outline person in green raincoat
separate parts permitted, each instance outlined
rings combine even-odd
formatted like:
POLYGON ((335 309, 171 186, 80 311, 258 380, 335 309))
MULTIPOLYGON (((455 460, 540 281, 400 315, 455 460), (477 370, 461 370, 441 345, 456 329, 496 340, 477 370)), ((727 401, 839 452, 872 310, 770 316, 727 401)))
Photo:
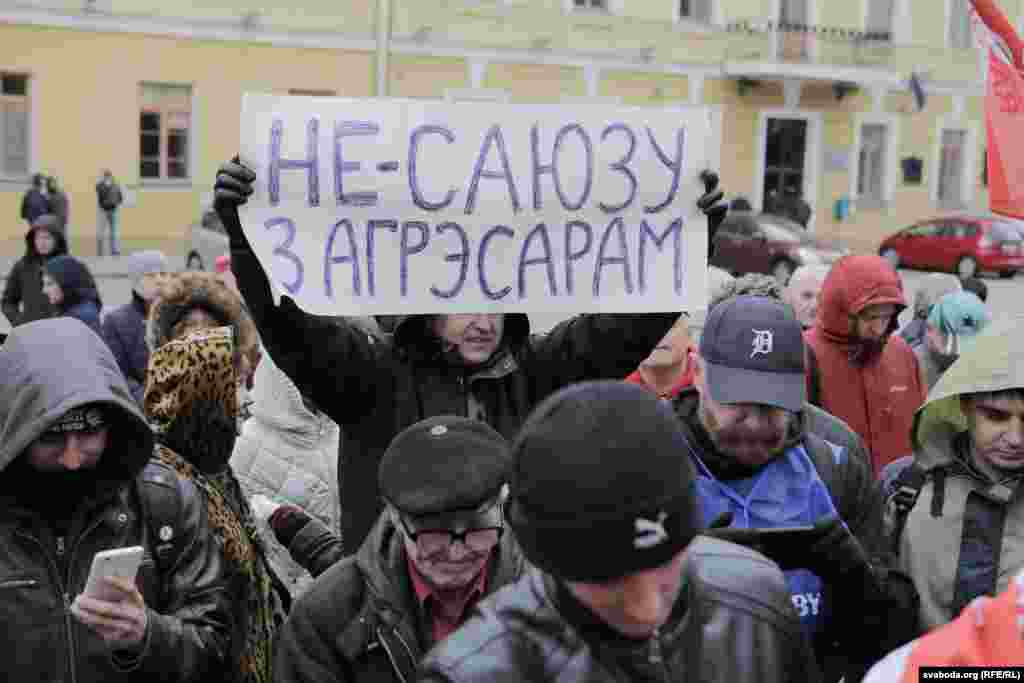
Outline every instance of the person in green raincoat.
POLYGON ((912 431, 913 465, 899 477, 890 505, 894 541, 898 544, 900 568, 912 577, 920 596, 920 625, 925 631, 953 620, 974 598, 1004 591, 1014 574, 1024 566, 1024 499, 1018 490, 1024 480, 1024 348, 1016 334, 1024 320, 1004 317, 974 337, 963 341, 960 355, 934 386, 927 401, 917 412, 912 431))

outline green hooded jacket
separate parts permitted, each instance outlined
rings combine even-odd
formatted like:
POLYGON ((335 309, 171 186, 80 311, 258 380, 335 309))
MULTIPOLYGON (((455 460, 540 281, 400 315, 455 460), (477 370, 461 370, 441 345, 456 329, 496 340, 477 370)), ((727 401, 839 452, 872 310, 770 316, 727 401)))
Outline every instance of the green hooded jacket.
POLYGON ((953 363, 933 388, 926 403, 916 413, 912 433, 915 464, 927 474, 900 538, 900 567, 912 577, 921 597, 921 624, 926 630, 951 621, 972 598, 1005 590, 1014 573, 1024 565, 1024 504, 1017 492, 1024 473, 1000 476, 989 468, 981 469, 973 462, 967 424, 959 399, 964 395, 1024 388, 1024 348, 1016 337, 1022 320, 1007 318, 996 321, 976 337, 972 346, 953 363))

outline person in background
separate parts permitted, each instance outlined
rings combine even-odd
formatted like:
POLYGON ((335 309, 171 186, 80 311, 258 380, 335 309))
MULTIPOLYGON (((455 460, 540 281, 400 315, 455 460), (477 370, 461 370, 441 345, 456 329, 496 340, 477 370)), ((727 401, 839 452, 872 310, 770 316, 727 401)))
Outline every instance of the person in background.
POLYGON ((899 334, 912 349, 924 342, 926 327, 926 322, 932 306, 945 294, 963 290, 960 281, 956 276, 943 273, 932 273, 925 276, 920 282, 914 295, 912 319, 899 330, 899 334))
POLYGON ((888 261, 872 254, 842 257, 831 269, 823 285, 819 310, 814 327, 804 333, 807 352, 807 386, 809 402, 845 421, 864 441, 871 456, 872 468, 876 478, 887 464, 911 452, 910 433, 914 413, 924 402, 927 392, 916 357, 904 340, 895 333, 899 313, 906 307, 901 279, 888 261))
POLYGON ((85 263, 71 256, 61 255, 49 259, 46 263, 43 278, 43 291, 57 315, 78 318, 98 334, 102 335, 100 319, 102 306, 102 302, 95 279, 85 263))
POLYGON ((961 285, 964 291, 968 291, 973 293, 983 302, 987 302, 988 294, 988 288, 984 281, 977 277, 970 277, 961 280, 961 285))
POLYGON ((23 197, 20 214, 22 218, 31 228, 39 217, 52 213, 49 201, 45 193, 45 175, 37 173, 32 176, 31 185, 23 197))
POLYGON ((459 631, 431 651, 421 666, 419 682, 582 682, 708 680, 747 683, 815 682, 821 678, 777 565, 753 550, 721 540, 698 536, 703 529, 695 493, 696 484, 685 441, 670 407, 643 388, 617 380, 578 383, 549 396, 530 413, 514 442, 511 493, 504 510, 509 526, 533 567, 515 584, 485 599, 459 631))
POLYGON ((925 341, 913 349, 921 368, 923 380, 929 390, 933 387, 941 376, 960 355, 962 345, 966 344, 991 322, 991 316, 986 306, 977 296, 969 291, 947 293, 933 305, 926 322, 927 326, 925 341))
POLYGON ((690 335, 688 324, 688 315, 684 313, 680 315, 674 324, 658 344, 634 372, 626 377, 625 381, 645 387, 655 393, 659 398, 666 399, 674 398, 683 389, 691 385, 693 380, 693 374, 689 362, 689 351, 695 347, 690 335))
POLYGON ((720 303, 737 296, 761 296, 777 300, 781 300, 783 289, 777 279, 772 276, 754 273, 749 273, 733 279, 725 283, 713 292, 710 298, 708 309, 709 314, 720 303))
POLYGON ((805 265, 797 268, 792 275, 788 284, 782 293, 782 300, 794 309, 796 316, 804 330, 810 329, 814 324, 816 319, 821 289, 831 267, 824 265, 805 265))
POLYGON ((60 186, 57 177, 49 176, 46 180, 47 196, 50 208, 50 212, 57 218, 57 227, 67 240, 68 235, 69 215, 69 200, 67 195, 60 186))
POLYGON ((193 330, 230 325, 235 331, 237 348, 241 354, 240 378, 245 389, 251 388, 256 367, 262 357, 258 332, 239 293, 218 274, 198 271, 185 271, 170 276, 163 283, 159 297, 151 306, 146 329, 146 341, 150 354, 172 339, 178 338, 193 330))
POLYGON ((146 414, 156 436, 155 458, 194 485, 204 494, 211 526, 221 548, 223 559, 231 577, 231 594, 235 611, 235 630, 229 668, 233 676, 225 680, 241 683, 268 683, 272 682, 274 636, 290 606, 289 594, 268 563, 256 527, 256 520, 229 463, 237 435, 239 371, 243 361, 234 341, 235 333, 231 327, 195 328, 155 348, 150 360, 144 400, 146 414))
MULTIPOLYGON (((459 628, 482 600, 519 579, 527 566, 513 535, 506 528, 502 505, 512 463, 508 441, 486 424, 463 417, 440 416, 415 423, 395 437, 381 460, 377 479, 387 506, 356 555, 331 563, 340 556, 340 547, 318 559, 320 568, 330 567, 298 601, 280 633, 274 683, 410 682, 423 655, 459 628)), ((294 548, 309 531, 308 518, 290 515, 275 523, 292 529, 294 548)))
POLYGON ((121 188, 114 178, 112 172, 106 168, 96 186, 97 197, 99 208, 104 219, 97 227, 97 256, 104 256, 104 240, 109 243, 110 255, 120 255, 119 209, 124 200, 121 188))
POLYGON ((2 310, 12 327, 35 320, 51 317, 55 310, 42 290, 46 259, 67 254, 67 244, 65 238, 56 227, 56 220, 54 216, 46 214, 37 218, 25 236, 25 254, 14 265, 8 275, 2 298, 2 310))
POLYGON ((201 494, 169 469, 152 461, 153 436, 104 341, 76 319, 59 318, 32 322, 13 329, 0 353, 0 564, 0 676, 4 681, 75 681, 79 683, 134 681, 185 683, 224 681, 233 624, 226 568, 211 530, 201 494), (82 593, 96 552, 141 545, 147 553, 136 580, 107 582, 104 599, 82 593))
POLYGON ((291 557, 286 546, 278 542, 266 520, 271 516, 263 511, 274 502, 297 506, 332 531, 340 528, 340 504, 338 490, 338 476, 340 432, 338 426, 309 400, 268 357, 264 357, 256 369, 250 417, 243 425, 232 454, 230 463, 260 522, 259 528, 271 565, 296 599, 313 583, 311 574, 291 557))
POLYGON ((149 354, 145 339, 146 319, 154 301, 159 297, 162 283, 169 277, 167 259, 162 252, 155 250, 133 252, 127 259, 127 269, 133 278, 131 301, 108 312, 103 318, 101 329, 104 338, 114 355, 127 380, 130 389, 137 402, 142 404, 149 354))

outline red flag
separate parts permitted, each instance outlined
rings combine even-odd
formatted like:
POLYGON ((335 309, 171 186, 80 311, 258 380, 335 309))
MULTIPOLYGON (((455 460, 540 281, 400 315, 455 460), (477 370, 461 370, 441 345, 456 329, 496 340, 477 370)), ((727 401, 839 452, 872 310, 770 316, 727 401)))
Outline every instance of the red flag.
POLYGON ((1017 69, 990 52, 989 57, 989 79, 985 110, 988 142, 988 174, 991 212, 1024 219, 1024 156, 1019 153, 1020 141, 1024 139, 1024 78, 1017 69))
POLYGON ((971 0, 975 23, 981 22, 985 26, 978 31, 979 42, 988 52, 989 69, 985 108, 988 149, 988 170, 991 212, 1024 219, 1024 155, 1017 153, 1024 136, 1024 45, 1013 26, 999 8, 995 0, 971 0))

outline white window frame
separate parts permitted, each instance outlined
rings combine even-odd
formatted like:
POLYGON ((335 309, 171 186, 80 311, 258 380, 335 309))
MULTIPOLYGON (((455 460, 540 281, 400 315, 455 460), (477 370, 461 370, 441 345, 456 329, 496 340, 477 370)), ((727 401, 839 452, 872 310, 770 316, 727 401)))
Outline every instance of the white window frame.
POLYGON ((605 8, 585 7, 577 7, 574 0, 562 0, 563 12, 567 14, 586 14, 611 15, 621 15, 624 9, 623 5, 626 0, 603 0, 605 8))
POLYGON ((707 2, 710 4, 709 20, 705 22, 682 16, 681 11, 681 0, 671 0, 674 4, 673 9, 675 23, 681 26, 691 28, 706 28, 710 26, 721 26, 723 23, 722 4, 721 0, 695 0, 707 2))
POLYGON ((938 208, 939 175, 941 167, 941 149, 943 132, 947 130, 966 130, 964 157, 960 188, 963 207, 969 207, 974 203, 976 186, 975 179, 979 164, 980 128, 979 123, 966 118, 948 114, 939 118, 935 125, 930 166, 929 193, 931 203, 938 208))
MULTIPOLYGON (((912 27, 910 0, 893 0, 893 15, 891 21, 891 38, 890 43, 908 43, 911 39, 910 31, 912 27)), ((861 26, 864 31, 868 31, 868 18, 871 4, 874 0, 861 0, 861 26)))
POLYGON ((150 187, 191 187, 196 177, 196 170, 198 146, 198 107, 200 103, 197 96, 195 83, 185 82, 146 80, 138 81, 139 97, 136 119, 136 140, 141 143, 141 124, 139 118, 143 109, 141 98, 142 90, 146 85, 176 87, 189 89, 189 117, 187 158, 186 167, 187 178, 172 178, 164 176, 154 178, 150 177, 143 177, 141 173, 141 149, 136 147, 137 153, 135 169, 135 176, 138 180, 139 186, 150 187))
MULTIPOLYGON (((807 24, 813 26, 819 24, 819 13, 818 0, 805 0, 807 12, 807 24)), ((780 40, 781 34, 778 30, 769 32, 770 53, 775 61, 780 61, 778 57, 780 50, 780 40)), ((781 7, 783 0, 771 0, 770 22, 778 22, 781 14, 781 7)), ((820 49, 818 40, 813 39, 810 44, 808 59, 813 62, 819 57, 820 49)))
POLYGON ((28 110, 27 123, 28 127, 26 145, 26 172, 22 174, 8 173, 5 168, 0 167, 0 184, 7 183, 14 183, 20 191, 36 170, 35 162, 38 148, 38 108, 37 104, 38 92, 34 84, 36 77, 31 71, 17 68, 5 68, 0 65, 0 73, 22 76, 26 78, 26 98, 28 110))
POLYGON ((899 153, 901 141, 900 118, 896 114, 862 113, 854 117, 855 132, 850 169, 850 183, 849 196, 854 199, 859 199, 858 190, 858 182, 860 171, 860 150, 862 142, 863 126, 871 124, 883 125, 886 129, 886 155, 884 164, 885 174, 883 185, 883 203, 888 204, 894 200, 896 187, 900 172, 899 159, 899 153))
POLYGON ((823 113, 809 110, 784 108, 762 110, 759 115, 759 122, 756 142, 757 146, 755 185, 750 195, 753 199, 753 205, 763 211, 765 169, 768 119, 773 118, 801 119, 807 121, 807 147, 805 156, 803 198, 811 206, 812 215, 807 227, 809 232, 813 232, 819 212, 816 208, 821 170, 823 122, 823 113))
POLYGON ((969 29, 969 34, 968 45, 964 48, 955 48, 951 43, 950 38, 953 16, 953 0, 944 0, 943 45, 950 49, 970 49, 973 45, 973 29, 969 29))

